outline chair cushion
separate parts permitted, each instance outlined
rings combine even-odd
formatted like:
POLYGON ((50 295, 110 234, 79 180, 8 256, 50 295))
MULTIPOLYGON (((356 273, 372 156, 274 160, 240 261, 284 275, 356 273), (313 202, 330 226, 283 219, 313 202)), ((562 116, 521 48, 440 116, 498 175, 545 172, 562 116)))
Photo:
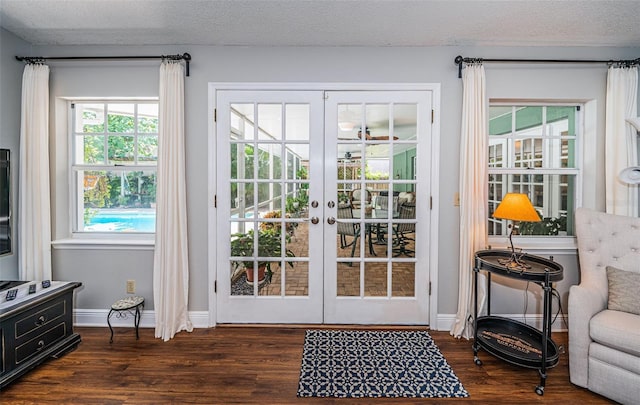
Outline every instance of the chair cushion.
POLYGON ((620 311, 608 310, 604 310, 593 317, 589 323, 590 335, 593 340, 605 346, 631 354, 636 356, 640 356, 640 316, 620 311))
POLYGON ((608 282, 608 309, 619 311, 628 312, 633 314, 640 315, 640 273, 637 273, 623 270, 610 266, 606 267, 608 282))

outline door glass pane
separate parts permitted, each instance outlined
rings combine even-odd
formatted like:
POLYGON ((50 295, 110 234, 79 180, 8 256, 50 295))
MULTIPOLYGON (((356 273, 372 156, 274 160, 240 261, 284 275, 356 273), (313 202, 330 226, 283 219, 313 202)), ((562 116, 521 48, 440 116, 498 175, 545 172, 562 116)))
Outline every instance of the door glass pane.
POLYGON ((260 132, 260 139, 269 139, 282 140, 282 104, 258 104, 258 125, 260 132))
POLYGON ((411 297, 415 296, 415 263, 409 262, 394 262, 392 265, 392 297, 411 297))
POLYGON ((285 123, 286 139, 290 141, 309 141, 310 133, 309 121, 310 113, 310 108, 308 104, 287 104, 285 107, 285 123))
POLYGON ((358 129, 362 126, 362 104, 338 104, 338 139, 346 139, 355 140, 358 129))
POLYGON ((373 297, 387 296, 387 262, 365 262, 364 294, 366 296, 375 296, 373 297))
POLYGON ((417 139, 417 104, 394 104, 394 112, 393 125, 394 135, 400 140, 413 140, 417 139))
POLYGON ((360 296, 360 270, 358 264, 349 265, 349 263, 339 263, 337 265, 337 296, 360 296))
POLYGON ((263 143, 258 143, 258 179, 273 179, 273 169, 275 168, 274 159, 274 150, 278 145, 269 144, 263 143))
POLYGON ((366 139, 368 141, 388 141, 390 134, 389 116, 390 108, 389 104, 366 104, 366 127, 367 131, 366 136, 361 136, 362 139, 366 139))
POLYGON ((293 267, 286 265, 285 295, 290 296, 308 296, 309 262, 295 262, 293 267))
POLYGON ((253 127, 254 119, 254 103, 244 103, 242 104, 231 104, 230 121, 233 129, 232 134, 233 132, 232 138, 250 140, 254 139, 253 127))

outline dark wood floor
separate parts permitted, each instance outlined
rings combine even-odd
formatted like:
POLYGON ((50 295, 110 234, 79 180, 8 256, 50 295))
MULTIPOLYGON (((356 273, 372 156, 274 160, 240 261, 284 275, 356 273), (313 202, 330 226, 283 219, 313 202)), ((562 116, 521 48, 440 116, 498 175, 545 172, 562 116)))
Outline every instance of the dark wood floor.
MULTIPOLYGON (((446 332, 429 332, 470 395, 468 399, 341 399, 297 398, 296 394, 305 328, 277 327, 219 327, 210 329, 198 329, 191 333, 181 332, 169 343, 153 338, 153 329, 141 329, 138 342, 132 329, 117 329, 113 344, 109 344, 109 330, 105 328, 76 328, 83 341, 76 350, 56 360, 52 360, 27 374, 3 390, 0 401, 3 405, 56 403, 61 404, 179 404, 195 403, 216 404, 262 404, 347 403, 370 404, 446 403, 457 402, 472 404, 506 403, 521 404, 557 403, 570 404, 609 404, 606 399, 571 384, 569 380, 567 354, 562 354, 559 365, 549 371, 545 394, 541 397, 533 392, 538 380, 538 371, 511 366, 481 351, 480 356, 484 363, 480 368, 473 363, 471 341, 454 339, 446 332)), ((567 333, 553 334, 557 343, 566 346, 567 333)))

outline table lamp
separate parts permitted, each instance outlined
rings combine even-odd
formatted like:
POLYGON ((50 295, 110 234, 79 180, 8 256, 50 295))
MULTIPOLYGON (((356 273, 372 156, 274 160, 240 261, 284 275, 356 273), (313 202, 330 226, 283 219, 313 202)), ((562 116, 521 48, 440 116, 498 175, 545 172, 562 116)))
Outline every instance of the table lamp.
MULTIPOLYGON (((494 218, 501 219, 511 220, 515 223, 516 221, 521 222, 537 222, 542 221, 526 194, 516 193, 507 193, 492 215, 494 218)), ((522 261, 516 253, 513 245, 512 236, 515 226, 514 224, 510 224, 509 240, 511 249, 511 257, 508 259, 500 259, 499 262, 509 268, 523 270, 531 267, 522 261)))

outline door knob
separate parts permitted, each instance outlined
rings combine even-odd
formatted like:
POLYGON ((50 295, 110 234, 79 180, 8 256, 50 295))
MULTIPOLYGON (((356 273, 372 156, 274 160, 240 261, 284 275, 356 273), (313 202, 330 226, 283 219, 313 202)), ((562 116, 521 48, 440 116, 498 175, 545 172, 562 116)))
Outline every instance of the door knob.
POLYGON ((314 208, 317 208, 319 204, 318 201, 315 200, 311 202, 311 206, 314 208))
POLYGON ((329 201, 328 204, 327 204, 329 208, 334 208, 335 206, 335 202, 333 201, 329 201))
POLYGON ((332 225, 333 224, 337 221, 336 220, 334 217, 328 217, 327 219, 327 223, 332 225))
POLYGON ((314 216, 314 217, 311 218, 311 222, 314 224, 318 224, 319 222, 319 218, 314 216))

